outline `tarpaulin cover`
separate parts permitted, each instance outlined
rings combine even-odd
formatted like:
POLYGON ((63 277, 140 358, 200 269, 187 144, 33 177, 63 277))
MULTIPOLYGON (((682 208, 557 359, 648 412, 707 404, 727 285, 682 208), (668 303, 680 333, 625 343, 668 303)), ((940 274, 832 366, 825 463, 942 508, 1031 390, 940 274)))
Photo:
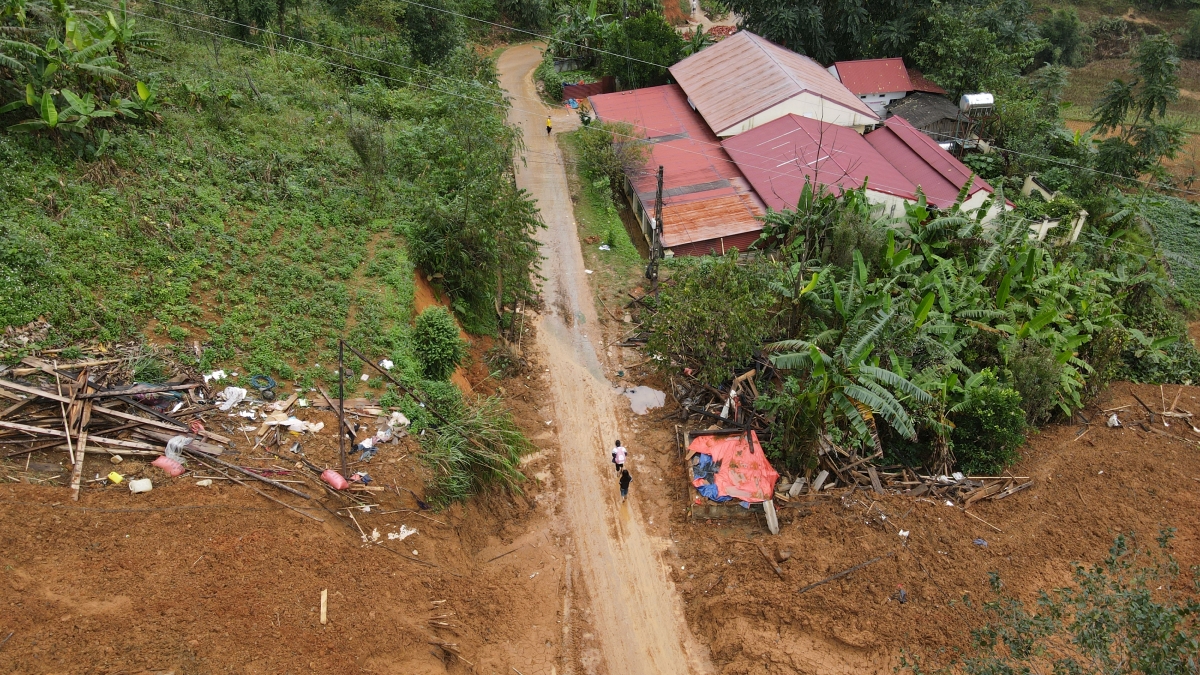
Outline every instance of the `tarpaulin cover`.
POLYGON ((752 431, 753 452, 748 444, 746 434, 716 435, 702 435, 694 439, 689 446, 689 455, 700 453, 712 456, 713 463, 719 466, 713 479, 720 496, 727 496, 750 502, 762 502, 773 498, 774 488, 779 476, 765 456, 756 435, 752 431))

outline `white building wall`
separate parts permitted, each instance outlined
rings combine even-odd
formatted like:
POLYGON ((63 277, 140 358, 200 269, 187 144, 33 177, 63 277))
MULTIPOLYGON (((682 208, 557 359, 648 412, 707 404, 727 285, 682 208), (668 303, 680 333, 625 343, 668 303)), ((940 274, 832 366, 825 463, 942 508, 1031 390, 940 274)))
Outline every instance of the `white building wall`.
POLYGON ((852 128, 861 135, 867 127, 878 124, 878 119, 867 116, 854 110, 807 92, 803 92, 741 122, 716 132, 718 136, 724 138, 734 136, 790 114, 806 117, 841 126, 852 128))
POLYGON ((888 93, 859 95, 859 98, 871 108, 874 112, 882 117, 886 111, 886 107, 893 102, 905 98, 908 92, 886 92, 888 93))

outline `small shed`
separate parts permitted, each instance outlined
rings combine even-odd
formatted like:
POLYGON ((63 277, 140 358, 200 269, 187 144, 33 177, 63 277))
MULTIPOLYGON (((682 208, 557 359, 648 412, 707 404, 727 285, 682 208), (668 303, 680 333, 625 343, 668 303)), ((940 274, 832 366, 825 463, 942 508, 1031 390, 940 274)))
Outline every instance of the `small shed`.
POLYGON ((924 92, 915 92, 887 106, 887 111, 890 116, 900 116, 917 129, 939 143, 951 142, 955 137, 960 115, 959 108, 942 95, 924 92))
POLYGON ((696 109, 716 135, 723 138, 737 135, 789 114, 795 114, 861 131, 878 123, 880 117, 824 68, 810 58, 788 50, 748 31, 744 30, 671 66, 669 70, 686 94, 690 105, 696 109))
POLYGON ((756 433, 737 430, 723 430, 716 432, 690 432, 687 436, 687 451, 684 459, 693 486, 691 512, 693 516, 708 517, 736 516, 744 513, 761 512, 763 503, 772 500, 779 475, 765 455, 756 433))

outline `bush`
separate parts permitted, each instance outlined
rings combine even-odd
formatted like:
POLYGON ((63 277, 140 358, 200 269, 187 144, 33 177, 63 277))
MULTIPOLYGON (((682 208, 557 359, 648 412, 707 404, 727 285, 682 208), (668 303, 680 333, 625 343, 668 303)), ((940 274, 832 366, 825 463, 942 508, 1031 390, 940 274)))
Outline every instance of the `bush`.
POLYGON ((562 99, 564 81, 555 68, 554 59, 551 53, 548 49, 544 54, 543 59, 534 72, 534 80, 543 82, 543 93, 546 99, 556 104, 561 103, 562 99))
POLYGON ((1075 8, 1053 10, 1052 14, 1039 26, 1039 33, 1050 43, 1048 48, 1039 54, 1037 63, 1061 64, 1070 67, 1080 67, 1087 62, 1092 40, 1087 34, 1085 25, 1079 18, 1075 8))
POLYGON ((648 353, 662 356, 659 366, 675 369, 671 361, 695 368, 697 378, 713 386, 727 385, 736 369, 746 365, 771 333, 771 308, 775 302, 761 267, 739 265, 737 251, 732 250, 723 257, 690 258, 673 262, 671 283, 661 288, 657 311, 647 319, 646 326, 652 333, 648 343, 648 353))
POLYGON ((643 141, 631 140, 636 134, 634 126, 624 123, 594 123, 579 130, 576 137, 580 168, 586 178, 593 182, 606 179, 614 197, 624 183, 626 174, 640 169, 646 165, 650 147, 643 141))
POLYGON ((971 402, 968 407, 953 416, 955 427, 952 433, 953 450, 961 471, 970 475, 997 475, 1018 458, 1017 450, 1025 440, 1025 415, 1020 394, 1013 389, 1000 385, 991 371, 984 371, 989 377, 971 395, 971 402))
POLYGON ((615 76, 622 89, 632 89, 666 83, 668 76, 667 68, 675 64, 682 56, 684 43, 678 32, 670 25, 660 13, 654 10, 638 17, 613 22, 606 27, 604 39, 605 51, 601 57, 601 66, 604 74, 615 76))
POLYGON ((1180 49, 1181 55, 1187 58, 1200 58, 1200 10, 1194 10, 1188 13, 1188 21, 1183 33, 1183 38, 1180 49))
POLYGON ((438 306, 428 308, 418 316, 413 334, 414 349, 421 364, 424 377, 431 380, 444 381, 449 379, 466 354, 467 348, 465 341, 460 337, 459 329, 453 317, 445 308, 438 306))
POLYGON ((432 471, 428 492, 433 503, 440 506, 471 497, 485 487, 496 484, 511 490, 519 490, 519 482, 525 478, 518 468, 521 455, 533 449, 532 444, 522 435, 500 398, 488 398, 473 406, 462 409, 457 417, 451 419, 451 424, 421 437, 423 452, 422 458, 432 471))
POLYGON ((1027 423, 1032 426, 1048 420, 1057 404, 1063 366, 1059 364, 1050 348, 1033 340, 1024 340, 1016 346, 1010 354, 1008 359, 1012 385, 1019 394, 1027 423))

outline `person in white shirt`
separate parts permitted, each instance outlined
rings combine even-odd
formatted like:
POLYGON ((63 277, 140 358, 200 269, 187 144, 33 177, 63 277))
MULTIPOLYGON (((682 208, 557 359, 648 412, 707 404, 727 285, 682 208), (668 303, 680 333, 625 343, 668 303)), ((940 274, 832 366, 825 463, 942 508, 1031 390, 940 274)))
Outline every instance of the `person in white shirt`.
POLYGON ((627 455, 627 449, 622 446, 619 439, 615 441, 615 446, 612 451, 612 461, 614 464, 617 472, 619 473, 623 470, 627 455))

